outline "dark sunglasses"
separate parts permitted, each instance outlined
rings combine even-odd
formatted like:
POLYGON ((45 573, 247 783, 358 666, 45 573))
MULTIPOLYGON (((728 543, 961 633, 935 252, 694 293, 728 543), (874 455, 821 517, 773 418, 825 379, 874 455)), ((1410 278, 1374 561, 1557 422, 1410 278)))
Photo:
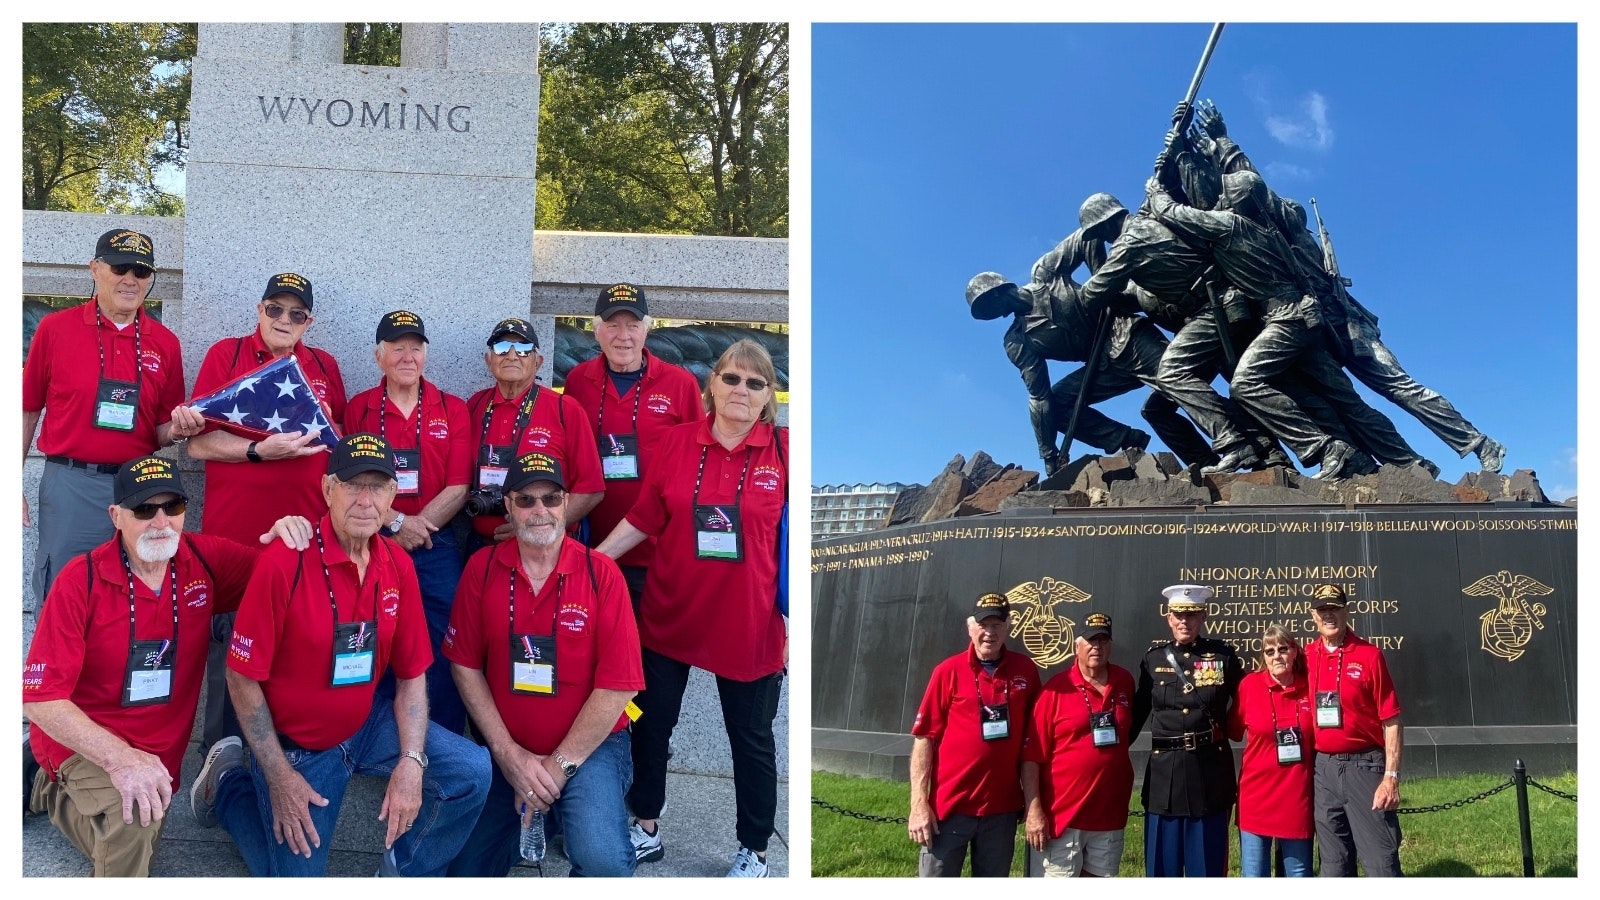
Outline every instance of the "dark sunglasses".
POLYGON ((287 309, 277 304, 269 303, 264 306, 265 313, 270 319, 277 320, 287 311, 290 321, 294 325, 302 325, 310 318, 310 314, 303 309, 287 309))
POLYGON ((1264 647, 1261 652, 1267 656, 1289 655, 1293 652, 1291 647, 1284 646, 1278 647, 1264 647))
POLYGON ((113 274, 119 277, 125 276, 131 271, 136 279, 143 280, 153 277, 154 269, 138 264, 120 264, 112 265, 108 264, 113 274))
POLYGON ((518 357, 527 357, 535 351, 535 345, 527 342, 499 341, 492 344, 490 348, 493 353, 498 356, 503 356, 514 351, 518 357))
POLYGON ((537 505, 541 505, 548 509, 559 508, 565 501, 565 493, 559 491, 542 495, 512 494, 507 497, 517 508, 526 509, 532 508, 537 505))
POLYGON ((151 520, 159 510, 164 512, 170 517, 181 515, 186 511, 186 499, 178 498, 162 503, 143 503, 130 508, 130 511, 137 520, 151 520))
POLYGON ((731 372, 720 374, 720 381, 729 386, 736 386, 743 382, 751 391, 763 391, 769 386, 769 382, 758 377, 743 378, 731 372))

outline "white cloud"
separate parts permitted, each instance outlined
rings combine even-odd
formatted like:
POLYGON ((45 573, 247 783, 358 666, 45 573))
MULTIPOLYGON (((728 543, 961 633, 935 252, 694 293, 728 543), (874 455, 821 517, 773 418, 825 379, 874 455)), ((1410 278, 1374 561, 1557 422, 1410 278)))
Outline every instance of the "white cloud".
POLYGON ((1307 168, 1293 164, 1277 161, 1265 164, 1266 174, 1270 183, 1277 184, 1288 182, 1306 182, 1312 179, 1312 172, 1307 168))
POLYGON ((1267 115, 1266 126, 1272 137, 1288 147, 1308 148, 1321 151, 1329 148, 1334 141, 1334 133, 1327 117, 1328 107, 1326 98, 1318 92, 1312 91, 1302 101, 1300 114, 1293 116, 1267 115))

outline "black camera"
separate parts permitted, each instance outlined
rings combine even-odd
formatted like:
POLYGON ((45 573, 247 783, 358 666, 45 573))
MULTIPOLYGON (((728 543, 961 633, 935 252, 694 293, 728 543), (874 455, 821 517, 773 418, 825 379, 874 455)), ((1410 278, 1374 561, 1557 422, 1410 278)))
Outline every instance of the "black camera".
POLYGON ((466 500, 464 510, 467 515, 472 517, 487 516, 505 516, 506 510, 502 489, 498 486, 490 485, 469 493, 466 500))

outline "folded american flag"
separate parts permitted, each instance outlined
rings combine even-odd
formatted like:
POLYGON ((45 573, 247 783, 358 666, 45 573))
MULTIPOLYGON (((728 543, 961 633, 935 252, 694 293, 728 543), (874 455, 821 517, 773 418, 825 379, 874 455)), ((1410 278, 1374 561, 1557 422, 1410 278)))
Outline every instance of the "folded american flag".
POLYGON ((276 433, 299 432, 316 432, 317 437, 311 442, 333 448, 341 438, 328 418, 295 356, 291 354, 273 360, 211 393, 194 399, 190 405, 197 408, 206 419, 265 436, 276 433))

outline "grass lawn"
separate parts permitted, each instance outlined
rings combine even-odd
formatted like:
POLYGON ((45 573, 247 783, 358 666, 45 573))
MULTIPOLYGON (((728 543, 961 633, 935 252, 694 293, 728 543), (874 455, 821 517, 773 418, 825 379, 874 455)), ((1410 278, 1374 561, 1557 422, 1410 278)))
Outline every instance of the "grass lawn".
MULTIPOLYGON (((1407 876, 1521 876, 1522 866, 1515 788, 1508 788, 1487 799, 1436 812, 1403 814, 1400 819, 1403 838, 1400 861, 1407 876)), ((812 870, 813 877, 911 877, 916 875, 917 847, 909 841, 904 823, 868 822, 812 805, 812 870)), ((1577 876, 1577 804, 1529 787, 1529 803, 1536 876, 1577 876)), ((812 772, 812 797, 846 809, 876 816, 903 818, 907 812, 907 784, 812 772)), ((1402 808, 1423 807, 1467 799, 1506 781, 1510 775, 1471 775, 1404 782, 1402 808)), ((1143 818, 1130 816, 1119 876, 1143 876, 1143 818)), ((1538 781, 1569 794, 1577 794, 1577 777, 1572 773, 1538 781)), ((1022 876, 1024 843, 1020 830, 1011 874, 1022 876)), ((1237 831, 1230 842, 1230 875, 1238 876, 1237 831)))

